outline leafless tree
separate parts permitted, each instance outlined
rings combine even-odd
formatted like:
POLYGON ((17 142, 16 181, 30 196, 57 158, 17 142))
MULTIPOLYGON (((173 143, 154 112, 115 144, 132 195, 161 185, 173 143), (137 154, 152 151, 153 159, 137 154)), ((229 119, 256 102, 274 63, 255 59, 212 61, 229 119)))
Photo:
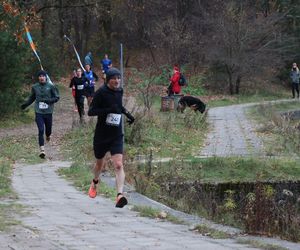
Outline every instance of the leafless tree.
POLYGON ((219 73, 224 73, 230 94, 239 94, 241 85, 243 78, 250 78, 263 70, 267 66, 272 67, 283 63, 282 57, 284 48, 288 41, 282 32, 280 21, 285 15, 277 12, 271 13, 265 17, 265 15, 257 16, 253 9, 249 6, 251 1, 228 1, 222 6, 222 10, 219 14, 219 18, 212 20, 213 34, 208 50, 211 63, 219 66, 219 73))

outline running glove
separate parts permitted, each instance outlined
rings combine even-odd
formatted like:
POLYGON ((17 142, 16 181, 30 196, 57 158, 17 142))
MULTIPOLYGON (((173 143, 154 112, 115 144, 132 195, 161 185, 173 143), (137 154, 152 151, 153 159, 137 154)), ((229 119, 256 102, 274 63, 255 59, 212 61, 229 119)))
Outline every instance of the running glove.
POLYGON ((128 118, 127 122, 130 126, 135 120, 135 118, 128 112, 129 113, 125 113, 126 117, 128 118))

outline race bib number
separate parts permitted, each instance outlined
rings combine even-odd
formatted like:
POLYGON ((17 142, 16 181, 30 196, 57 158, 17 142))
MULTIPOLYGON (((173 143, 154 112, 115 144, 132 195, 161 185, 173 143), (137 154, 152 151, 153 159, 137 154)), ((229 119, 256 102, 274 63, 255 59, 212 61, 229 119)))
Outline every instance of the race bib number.
POLYGON ((77 89, 79 90, 83 90, 84 89, 84 85, 77 85, 77 89))
POLYGON ((121 114, 116 114, 110 113, 109 115, 108 113, 106 120, 106 124, 112 126, 119 126, 121 121, 121 114))
POLYGON ((39 102, 39 109, 47 109, 49 107, 48 104, 47 104, 43 102, 39 102))

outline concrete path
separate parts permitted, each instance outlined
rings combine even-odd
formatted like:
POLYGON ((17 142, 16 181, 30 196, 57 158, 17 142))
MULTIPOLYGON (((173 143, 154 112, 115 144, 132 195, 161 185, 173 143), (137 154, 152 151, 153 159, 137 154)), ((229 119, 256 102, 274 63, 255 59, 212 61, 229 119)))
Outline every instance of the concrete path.
MULTIPOLYGON (((234 156, 264 156, 265 153, 262 141, 255 132, 257 124, 255 124, 246 117, 245 110, 248 108, 263 103, 252 103, 248 104, 232 105, 229 106, 212 108, 208 110, 208 119, 210 131, 205 141, 203 149, 199 153, 199 157, 219 156, 223 157, 234 156)), ((266 104, 270 104, 296 101, 292 99, 285 99, 283 100, 263 102, 266 104)))
POLYGON ((262 143, 256 134, 254 125, 247 119, 245 113, 245 109, 249 105, 234 105, 230 106, 213 108, 208 111, 208 121, 210 125, 210 131, 205 142, 205 146, 200 153, 201 156, 237 156, 256 155, 260 155, 264 154, 263 149, 262 143))
POLYGON ((130 211, 127 207, 120 209, 115 208, 113 201, 99 196, 92 200, 85 194, 77 190, 69 183, 57 175, 56 170, 60 167, 68 167, 70 163, 62 162, 48 162, 43 164, 35 165, 16 164, 13 180, 13 186, 19 195, 19 202, 27 207, 30 214, 21 219, 26 228, 16 232, 12 235, 7 235, 5 240, 3 235, 0 236, 0 249, 41 249, 54 250, 66 249, 70 250, 99 249, 161 249, 165 250, 184 249, 226 250, 239 249, 255 249, 245 245, 237 244, 233 239, 215 240, 188 230, 188 226, 169 223, 147 218, 139 217, 136 212, 130 211))

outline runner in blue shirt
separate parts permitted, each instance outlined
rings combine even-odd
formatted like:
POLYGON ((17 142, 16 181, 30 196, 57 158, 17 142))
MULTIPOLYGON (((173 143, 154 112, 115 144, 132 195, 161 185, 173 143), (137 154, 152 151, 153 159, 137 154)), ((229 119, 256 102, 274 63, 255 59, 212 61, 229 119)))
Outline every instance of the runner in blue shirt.
POLYGON ((108 58, 108 54, 105 54, 104 59, 101 60, 102 70, 103 75, 104 77, 102 78, 106 79, 106 75, 108 70, 112 67, 112 61, 108 58))
POLYGON ((85 88, 85 94, 87 98, 88 104, 89 107, 91 103, 95 92, 95 82, 98 81, 98 76, 91 70, 91 66, 88 64, 86 64, 85 67, 84 77, 88 80, 88 83, 86 87, 85 88))

